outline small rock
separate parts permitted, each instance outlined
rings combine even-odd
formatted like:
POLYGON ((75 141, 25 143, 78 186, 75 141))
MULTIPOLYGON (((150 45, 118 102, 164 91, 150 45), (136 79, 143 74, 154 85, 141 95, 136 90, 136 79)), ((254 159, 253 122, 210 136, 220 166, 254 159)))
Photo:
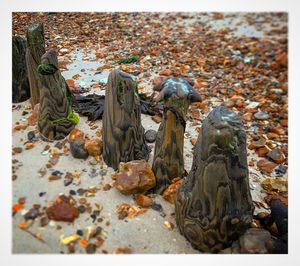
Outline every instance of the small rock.
POLYGON ((14 153, 20 153, 24 150, 20 147, 15 147, 12 149, 14 153))
POLYGON ((46 174, 47 170, 45 167, 41 167, 43 168, 40 168, 38 172, 40 177, 42 177, 46 174))
POLYGON ((79 215, 79 211, 73 198, 69 196, 61 195, 56 199, 56 200, 53 205, 47 208, 46 211, 48 218, 52 220, 58 221, 73 222, 79 215))
POLYGON ((288 168, 286 165, 279 165, 275 170, 276 174, 285 174, 288 168))
POLYGON ((73 178, 65 178, 64 181, 64 186, 68 186, 69 185, 73 182, 73 178))
POLYGON ((102 153, 103 145, 101 140, 99 139, 95 140, 86 140, 85 143, 84 148, 87 150, 88 154, 95 157, 96 156, 100 156, 102 153))
POLYGON ((85 159, 89 156, 88 152, 84 149, 85 142, 84 140, 76 139, 71 141, 70 142, 70 149, 72 154, 74 158, 81 159, 85 159))
POLYGON ((119 247, 115 249, 114 248, 113 254, 131 254, 132 252, 130 248, 126 247, 119 247))
POLYGON ((28 140, 33 140, 35 138, 35 134, 34 131, 29 131, 31 132, 28 132, 27 136, 28 140))
POLYGON ((252 254, 264 254, 268 253, 268 251, 266 247, 267 242, 271 240, 271 234, 266 230, 258 228, 251 228, 246 231, 244 235, 241 236, 239 240, 239 244, 241 249, 241 253, 252 254))
POLYGON ((265 157, 269 151, 269 149, 265 147, 260 147, 262 148, 258 148, 256 151, 256 153, 257 153, 259 157, 265 157))
POLYGON ((278 165, 276 163, 263 159, 257 162, 257 166, 262 172, 271 173, 272 173, 273 169, 278 165))
POLYGON ((151 117, 151 118, 154 122, 159 123, 163 120, 162 119, 160 116, 156 115, 154 116, 151 117))
POLYGON ((260 140, 254 141, 247 147, 251 150, 256 149, 257 149, 265 146, 266 144, 266 140, 263 138, 258 139, 260 140))
POLYGON ((45 227, 49 222, 50 221, 47 216, 43 216, 45 217, 42 217, 40 221, 40 225, 41 227, 45 227))
POLYGON ((35 125, 37 123, 39 114, 39 103, 35 105, 32 113, 28 118, 27 121, 30 126, 35 125))
POLYGON ((104 190, 102 191, 107 191, 111 189, 111 185, 107 183, 107 184, 104 185, 102 189, 104 190))
POLYGON ((149 164, 144 160, 136 160, 125 163, 121 162, 119 165, 119 169, 118 173, 111 174, 115 181, 114 185, 122 194, 129 194, 142 193, 152 188, 156 185, 156 180, 151 168, 149 164))
POLYGON ((269 131, 279 135, 285 135, 285 129, 284 129, 280 127, 271 127, 269 130, 269 131))
POLYGON ((266 120, 270 117, 269 116, 267 113, 263 112, 258 112, 254 114, 254 117, 258 120, 266 120))
POLYGON ((34 220, 39 214, 40 213, 38 209, 36 208, 31 208, 24 216, 24 217, 26 221, 32 219, 30 220, 34 220))
POLYGON ((155 202, 153 202, 151 206, 152 209, 157 211, 162 212, 163 210, 162 205, 155 202))
POLYGON ((85 134, 80 130, 76 128, 74 128, 70 133, 68 139, 70 141, 77 140, 75 139, 80 140, 78 139, 83 140, 84 140, 84 136, 85 134))
POLYGON ((82 205, 81 204, 78 208, 78 209, 80 213, 84 213, 86 211, 86 207, 82 205))
POLYGON ((280 164, 284 162, 285 161, 285 157, 284 155, 279 148, 276 148, 272 150, 267 153, 267 157, 274 161, 275 163, 280 164))
POLYGON ((142 207, 149 207, 151 206, 153 202, 151 198, 147 196, 141 194, 137 194, 135 197, 136 204, 142 207))
POLYGON ((155 130, 150 129, 146 131, 145 134, 145 138, 147 142, 151 143, 155 142, 157 133, 155 130))
POLYGON ((166 189, 163 193, 163 197, 164 199, 172 204, 174 204, 176 200, 176 193, 177 189, 180 185, 182 183, 182 179, 178 178, 176 178, 172 180, 172 182, 166 189))
POLYGON ((86 253, 89 254, 94 254, 96 251, 96 245, 95 244, 89 243, 86 248, 86 253))

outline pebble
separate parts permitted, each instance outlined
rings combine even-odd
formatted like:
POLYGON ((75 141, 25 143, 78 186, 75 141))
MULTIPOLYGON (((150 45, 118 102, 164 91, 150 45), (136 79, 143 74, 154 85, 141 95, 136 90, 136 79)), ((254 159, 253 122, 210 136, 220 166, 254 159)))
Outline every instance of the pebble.
POLYGON ((151 143, 155 142, 157 134, 158 133, 154 130, 150 129, 146 131, 145 134, 145 138, 147 142, 151 143))
POLYGON ((70 195, 74 195, 73 196, 77 194, 75 190, 71 190, 69 191, 70 195))
POLYGON ((86 207, 82 205, 81 204, 78 208, 78 209, 80 213, 84 213, 86 211, 86 207))
POLYGON ((259 120, 266 120, 270 117, 269 116, 267 113, 263 112, 258 112, 254 114, 254 117, 259 120))
POLYGON ((67 178, 65 179, 64 180, 64 186, 68 186, 69 185, 73 182, 73 178, 67 178))
POLYGON ((162 205, 155 202, 153 202, 151 206, 152 209, 160 212, 163 210, 162 205))
POLYGON ((89 243, 87 247, 86 246, 86 250, 87 254, 94 254, 96 251, 96 246, 93 244, 89 243))
POLYGON ((74 158, 80 159, 84 159, 88 158, 89 154, 88 153, 85 149, 84 147, 85 141, 80 139, 77 139, 70 141, 70 149, 72 154, 74 158))
POLYGON ((29 131, 31 132, 28 132, 27 136, 28 140, 33 140, 35 138, 35 134, 34 131, 29 131))
POLYGON ((285 174, 288 168, 286 165, 278 165, 280 166, 276 168, 275 171, 276 174, 285 174))
POLYGON ((82 236, 83 236, 83 231, 79 229, 76 231, 76 233, 77 235, 82 236))
POLYGON ((38 209, 36 208, 31 208, 24 216, 24 217, 26 221, 32 219, 30 220, 34 220, 39 214, 40 213, 38 209))
POLYGON ((39 197, 41 197, 45 195, 47 193, 45 192, 40 192, 39 195, 39 197))

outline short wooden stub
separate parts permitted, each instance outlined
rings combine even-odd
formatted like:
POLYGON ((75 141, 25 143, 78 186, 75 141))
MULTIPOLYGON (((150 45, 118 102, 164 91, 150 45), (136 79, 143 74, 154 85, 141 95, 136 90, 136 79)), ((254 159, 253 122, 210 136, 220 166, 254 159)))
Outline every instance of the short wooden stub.
POLYGON ((235 240, 248 228, 251 222, 254 209, 250 192, 247 161, 246 134, 240 118, 232 111, 222 106, 213 110, 204 121, 195 148, 192 168, 187 178, 177 190, 177 200, 175 204, 176 217, 176 221, 182 234, 190 241, 193 247, 204 252, 209 252, 214 253, 229 246, 235 240))
POLYGON ((148 160, 150 149, 147 145, 144 138, 144 129, 141 123, 141 109, 139 97, 137 93, 137 87, 131 76, 119 70, 113 70, 109 76, 105 96, 105 102, 103 118, 103 158, 107 165, 115 169, 116 170, 120 162, 125 162, 143 159, 148 160))
POLYGON ((185 127, 187 110, 191 102, 201 101, 199 93, 185 80, 177 78, 169 78, 160 84, 155 90, 160 91, 159 96, 154 100, 159 101, 164 100, 164 116, 157 133, 152 169, 156 177, 157 184, 155 188, 155 192, 162 194, 166 187, 171 184, 172 180, 177 177, 183 177, 185 171, 184 166, 183 152, 185 127))
POLYGON ((12 102, 15 103, 21 102, 26 100, 30 98, 30 90, 27 71, 25 59, 26 47, 26 40, 23 38, 19 36, 13 36, 12 39, 12 102))
POLYGON ((65 80, 58 69, 58 65, 57 56, 55 50, 51 49, 42 56, 41 63, 38 68, 40 78, 42 85, 40 92, 40 111, 38 125, 39 130, 42 136, 47 140, 58 140, 66 137, 74 127, 77 122, 73 120, 75 115, 72 110, 70 96, 67 98, 68 89, 65 80))
POLYGON ((42 23, 38 22, 34 22, 31 26, 28 27, 26 36, 27 40, 26 61, 27 68, 28 72, 28 76, 30 87, 31 98, 30 99, 32 106, 35 106, 40 100, 40 94, 41 84, 38 72, 37 71, 38 66, 41 62, 41 58, 45 51, 44 31, 44 27, 42 23))

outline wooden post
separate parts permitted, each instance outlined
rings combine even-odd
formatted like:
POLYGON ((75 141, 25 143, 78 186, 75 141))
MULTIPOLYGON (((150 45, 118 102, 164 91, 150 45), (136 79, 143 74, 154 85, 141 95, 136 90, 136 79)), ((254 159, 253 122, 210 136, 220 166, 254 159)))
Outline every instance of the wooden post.
POLYGON ((38 65, 40 64, 42 56, 45 52, 44 29, 43 24, 39 22, 35 22, 30 26, 28 27, 26 35, 27 39, 26 62, 30 87, 31 98, 30 99, 33 108, 40 101, 40 94, 41 84, 38 72, 37 71, 38 65))
POLYGON ((157 184, 154 190, 161 195, 165 189, 173 181, 171 180, 177 177, 183 177, 184 171, 184 161, 183 156, 184 136, 187 110, 191 102, 201 101, 201 99, 199 94, 186 80, 177 78, 169 78, 164 81, 155 88, 156 91, 161 91, 155 100, 156 102, 164 100, 164 115, 163 120, 158 130, 156 139, 152 169, 157 179, 157 184))
POLYGON ((137 93, 137 88, 136 83, 132 80, 131 76, 119 70, 113 70, 109 76, 105 96, 105 102, 103 118, 103 158, 107 165, 115 169, 116 170, 120 162, 127 162, 133 160, 137 160, 144 159, 148 161, 150 150, 145 141, 144 134, 144 129, 141 123, 141 109, 139 97, 137 93))
POLYGON ((254 208, 250 192, 247 161, 246 134, 242 123, 239 117, 232 111, 222 106, 214 109, 204 121, 195 147, 192 168, 187 178, 177 190, 177 200, 175 204, 176 220, 181 233, 190 241, 193 247, 202 251, 215 253, 227 247, 242 234, 244 233, 251 223, 254 208))
POLYGON ((26 100, 30 98, 30 90, 26 65, 25 59, 26 47, 26 40, 23 38, 19 36, 13 36, 12 39, 12 102, 15 103, 21 102, 26 100))
POLYGON ((38 125, 39 130, 43 138, 50 141, 62 139, 66 137, 78 122, 78 117, 73 113, 72 109, 71 96, 65 80, 58 69, 58 65, 57 56, 55 50, 51 49, 42 56, 41 63, 38 67, 38 71, 42 86, 40 92, 40 111, 38 125))

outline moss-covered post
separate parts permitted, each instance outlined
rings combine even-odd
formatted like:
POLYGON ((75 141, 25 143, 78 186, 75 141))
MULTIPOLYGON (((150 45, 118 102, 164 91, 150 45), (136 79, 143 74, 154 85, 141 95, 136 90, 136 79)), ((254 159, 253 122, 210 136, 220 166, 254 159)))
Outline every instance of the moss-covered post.
POLYGON ((26 63, 25 59, 26 47, 26 40, 23 38, 19 36, 13 36, 12 39, 12 102, 15 103, 21 102, 26 100, 30 98, 30 90, 27 71, 26 63))
POLYGON ((58 63, 55 49, 51 49, 42 56, 41 63, 38 67, 38 71, 42 86, 40 92, 40 111, 38 125, 39 130, 43 138, 50 141, 62 139, 66 137, 78 122, 79 120, 78 116, 73 112, 71 94, 65 80, 61 74, 60 70, 58 68, 58 63))
POLYGON ((145 141, 144 134, 144 129, 141 123, 141 109, 139 97, 137 93, 137 86, 131 77, 131 76, 119 70, 112 70, 109 76, 105 96, 105 102, 103 118, 103 158, 107 165, 115 169, 116 170, 120 162, 125 162, 142 159, 148 160, 149 156, 150 150, 145 141))
POLYGON ((161 92, 159 94, 155 99, 156 102, 163 100, 164 102, 164 116, 157 133, 152 169, 156 177, 157 181, 155 189, 156 192, 161 194, 168 185, 173 181, 171 180, 177 177, 183 177, 184 171, 183 146, 184 146, 184 136, 186 121, 186 116, 190 103, 199 101, 201 100, 200 95, 186 80, 178 78, 168 78, 154 89, 161 92))
POLYGON ((193 162, 191 170, 189 174, 177 191, 177 199, 175 204, 176 220, 181 233, 190 241, 193 247, 204 252, 213 253, 217 252, 227 247, 242 234, 244 233, 251 223, 254 208, 250 192, 247 159, 246 134, 242 123, 239 117, 232 111, 222 106, 214 109, 203 122, 202 128, 195 146, 193 162))
POLYGON ((45 53, 44 29, 43 24, 39 22, 35 22, 28 27, 26 36, 27 40, 26 61, 27 68, 30 87, 31 96, 30 100, 33 107, 40 102, 40 92, 41 84, 38 73, 37 69, 39 64, 40 64, 42 55, 45 53))

